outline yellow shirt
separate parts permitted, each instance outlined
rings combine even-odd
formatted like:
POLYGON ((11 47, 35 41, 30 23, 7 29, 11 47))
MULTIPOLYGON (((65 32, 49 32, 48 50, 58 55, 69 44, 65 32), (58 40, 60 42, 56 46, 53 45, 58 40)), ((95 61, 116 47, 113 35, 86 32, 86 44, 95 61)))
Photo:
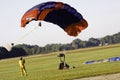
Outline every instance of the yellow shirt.
POLYGON ((24 67, 24 65, 23 60, 19 60, 19 63, 20 67, 24 67))

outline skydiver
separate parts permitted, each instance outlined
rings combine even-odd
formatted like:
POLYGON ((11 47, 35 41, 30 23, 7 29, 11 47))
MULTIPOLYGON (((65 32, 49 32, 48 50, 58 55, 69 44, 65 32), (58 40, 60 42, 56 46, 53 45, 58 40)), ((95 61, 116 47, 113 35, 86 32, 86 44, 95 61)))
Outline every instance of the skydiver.
POLYGON ((21 76, 25 76, 23 75, 27 76, 27 74, 25 66, 25 59, 22 58, 24 57, 20 57, 19 63, 21 72, 21 76))

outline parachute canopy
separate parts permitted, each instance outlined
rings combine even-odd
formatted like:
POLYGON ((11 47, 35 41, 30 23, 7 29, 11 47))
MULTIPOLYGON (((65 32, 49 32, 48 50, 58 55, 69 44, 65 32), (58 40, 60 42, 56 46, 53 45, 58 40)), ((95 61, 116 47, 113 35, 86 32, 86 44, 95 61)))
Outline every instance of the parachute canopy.
POLYGON ((33 7, 26 12, 23 16, 21 20, 21 27, 25 27, 26 25, 27 24, 33 20, 40 21, 44 21, 56 24, 66 32, 67 32, 68 35, 73 36, 77 36, 83 29, 87 28, 88 24, 87 22, 79 12, 77 12, 77 10, 69 5, 65 3, 61 2, 55 2, 51 1, 53 2, 47 2, 39 4, 33 7))

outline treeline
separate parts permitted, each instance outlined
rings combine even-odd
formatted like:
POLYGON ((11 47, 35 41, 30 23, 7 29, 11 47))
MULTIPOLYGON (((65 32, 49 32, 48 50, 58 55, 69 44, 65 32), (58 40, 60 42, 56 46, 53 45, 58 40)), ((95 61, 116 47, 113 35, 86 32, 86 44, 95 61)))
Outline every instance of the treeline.
POLYGON ((44 54, 58 51, 71 50, 82 48, 92 47, 96 46, 100 46, 112 44, 120 43, 120 32, 112 35, 108 35, 104 37, 100 38, 89 38, 89 39, 88 41, 84 41, 80 39, 76 39, 71 42, 72 43, 66 44, 47 44, 46 46, 42 47, 41 47, 37 45, 33 45, 21 44, 13 46, 12 50, 11 51, 7 51, 4 47, 0 47, 0 59, 3 58, 7 58, 20 56, 29 55, 40 54, 44 54))
POLYGON ((11 50, 12 51, 9 51, 5 48, 4 47, 0 47, 0 59, 9 58, 21 56, 23 56, 27 55, 26 51, 24 49, 20 48, 13 47, 11 50))

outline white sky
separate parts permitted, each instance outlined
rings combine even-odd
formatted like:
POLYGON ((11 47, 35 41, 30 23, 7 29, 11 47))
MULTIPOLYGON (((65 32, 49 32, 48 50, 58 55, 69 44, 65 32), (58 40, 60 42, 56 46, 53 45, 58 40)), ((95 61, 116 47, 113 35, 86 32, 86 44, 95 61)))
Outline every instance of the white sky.
POLYGON ((87 40, 92 37, 96 38, 101 37, 103 37, 107 35, 111 35, 115 33, 120 32, 120 0, 53 0, 56 1, 61 1, 66 3, 77 9, 77 11, 81 13, 83 16, 88 22, 88 28, 87 28, 80 33, 79 36, 75 37, 71 37, 66 34, 60 27, 53 24, 52 23, 42 22, 42 27, 37 27, 38 26, 38 22, 31 22, 31 23, 27 25, 25 29, 21 28, 20 25, 21 18, 26 11, 32 7, 38 4, 44 2, 49 1, 51 0, 1 0, 0 3, 0 42, 0 46, 11 43, 19 44, 23 44, 23 43, 32 45, 36 45, 43 46, 47 44, 56 43, 69 43, 73 40, 77 38, 81 39, 82 40, 87 40), (34 31, 31 30, 35 29, 34 30, 34 31), (35 28, 36 26, 36 29, 33 28, 35 28), (29 32, 32 31, 31 33, 29 32))

